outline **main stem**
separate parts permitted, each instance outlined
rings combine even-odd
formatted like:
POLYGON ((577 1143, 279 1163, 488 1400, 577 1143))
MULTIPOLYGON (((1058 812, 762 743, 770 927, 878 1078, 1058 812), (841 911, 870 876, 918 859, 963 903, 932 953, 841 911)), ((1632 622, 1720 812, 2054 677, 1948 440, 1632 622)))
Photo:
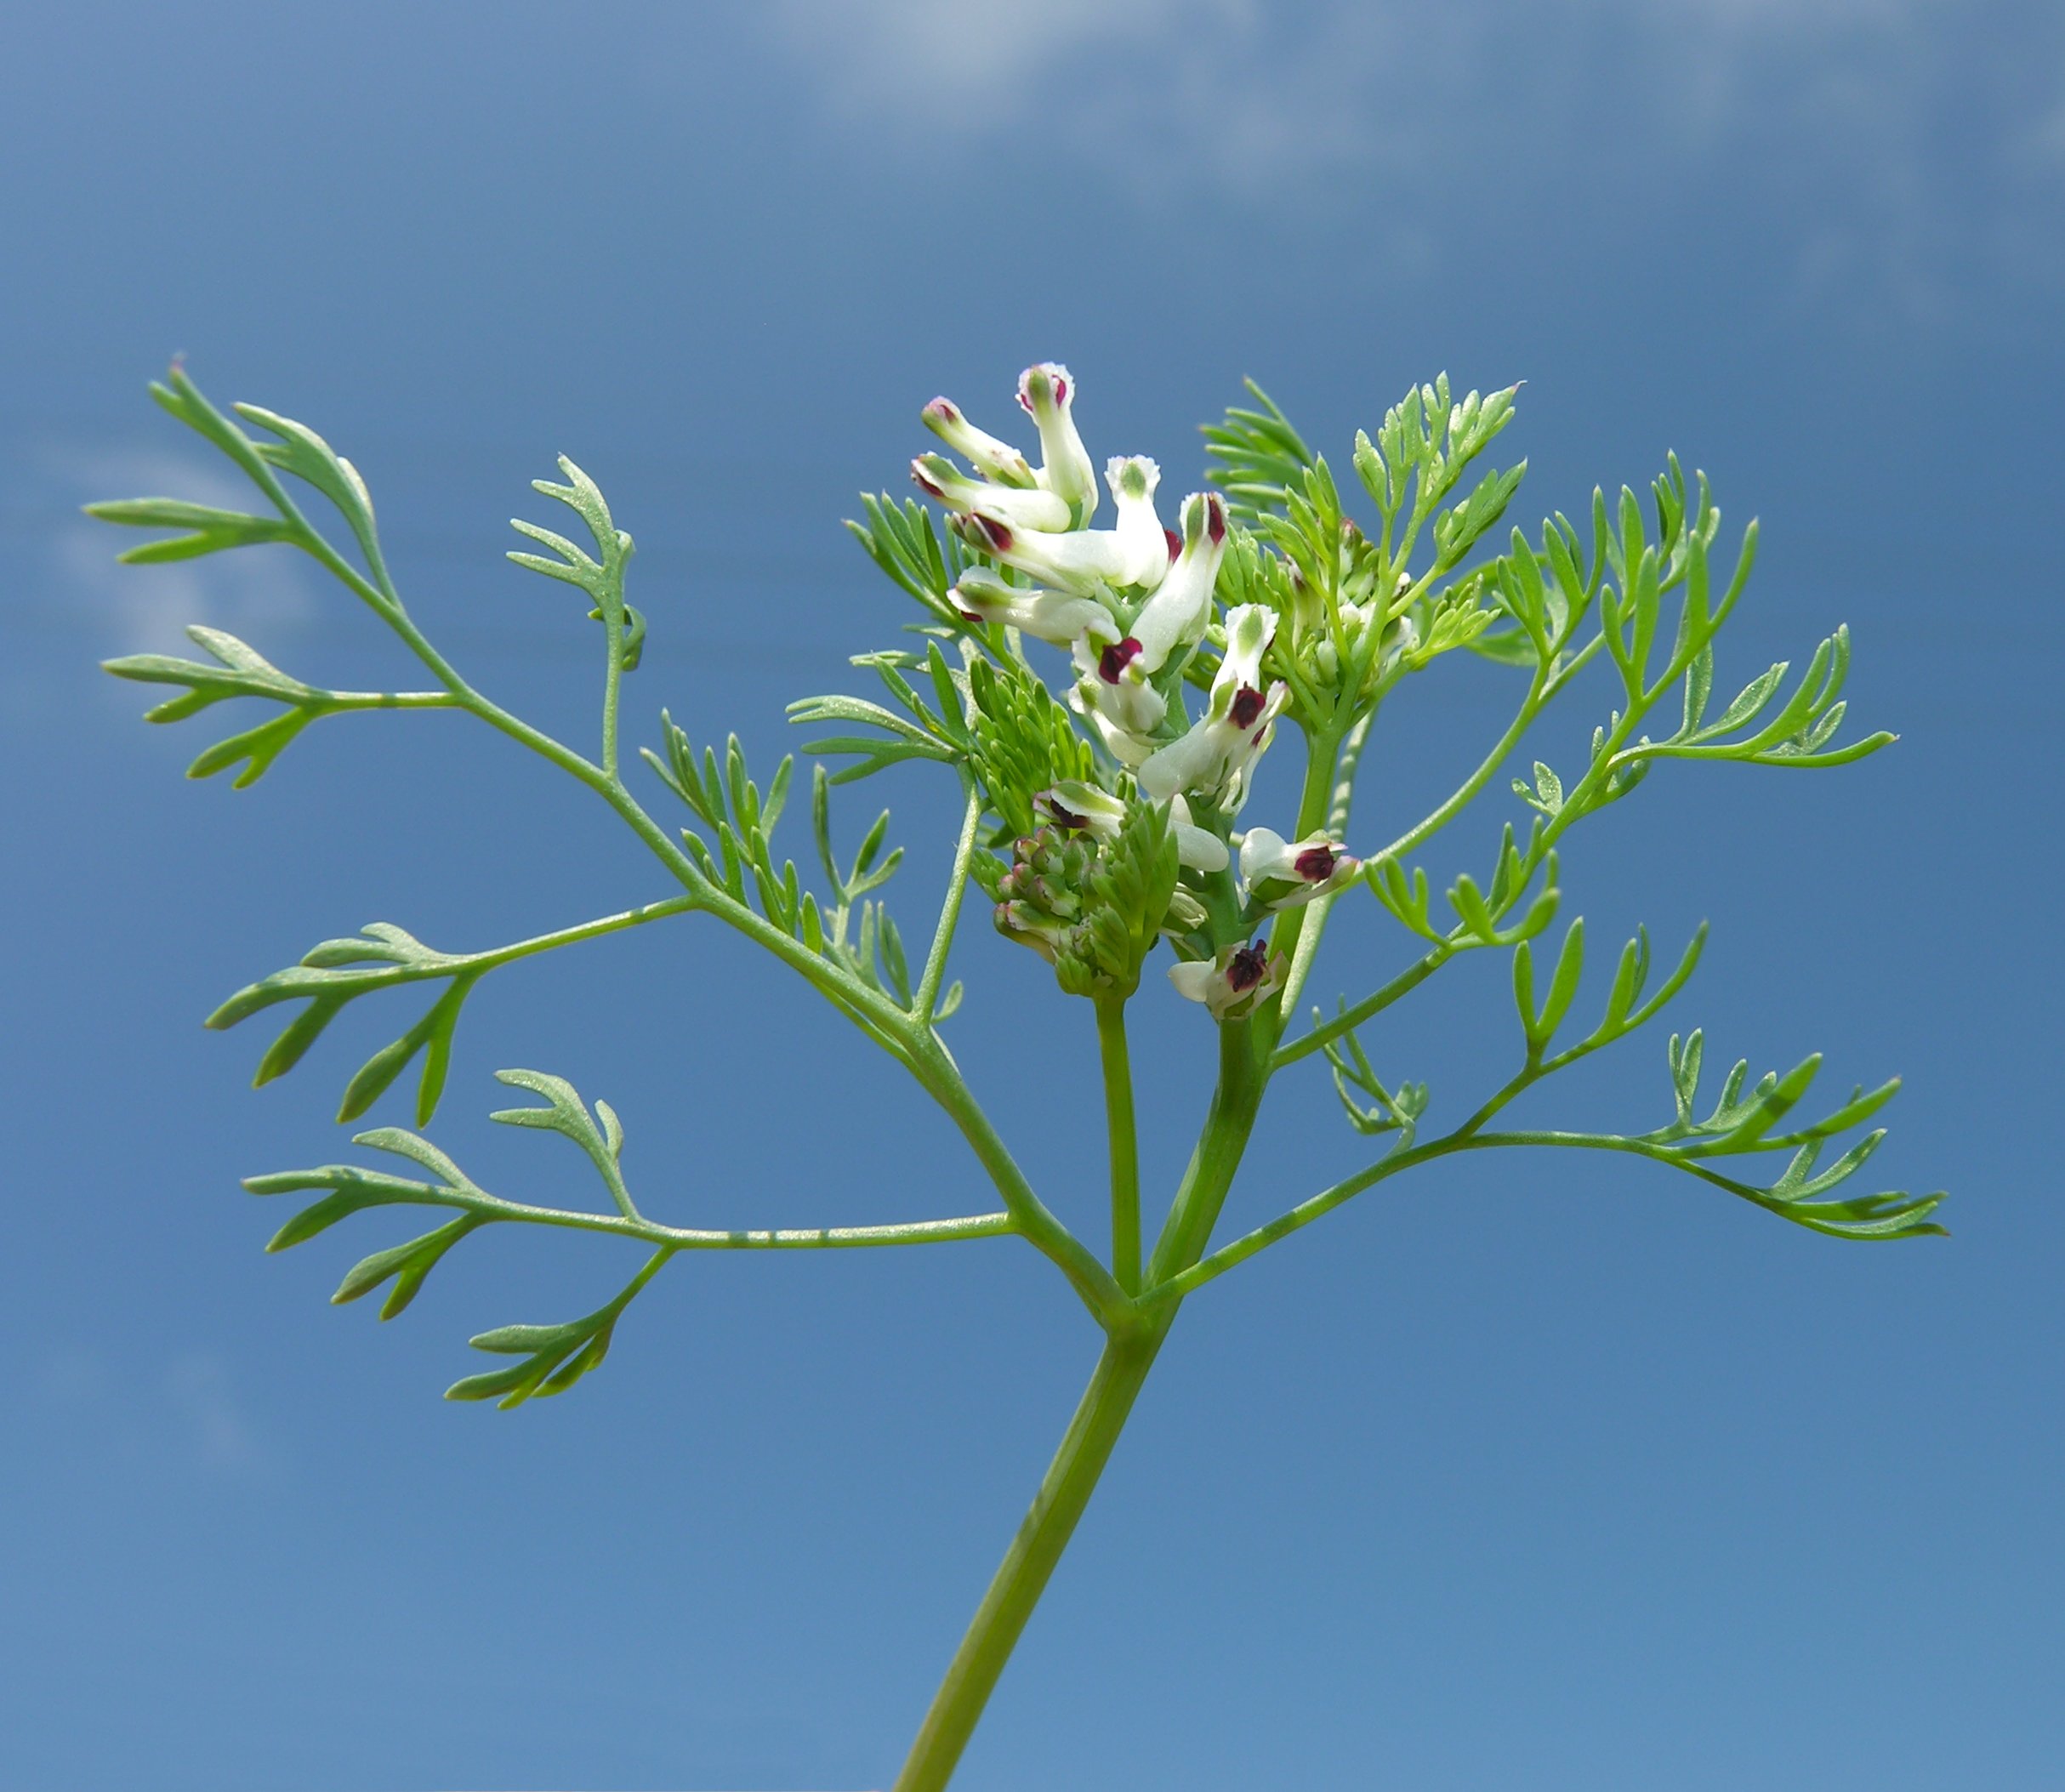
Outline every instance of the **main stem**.
MULTIPOLYGON (((1083 1514, 1182 1300, 1165 1296, 1126 1328, 1109 1330, 1103 1353, 1038 1493, 958 1649, 891 1792, 943 1792, 1015 1647, 1083 1514)), ((1268 1081, 1268 1058, 1282 1028, 1271 1013, 1256 1027, 1240 1021, 1220 1025, 1219 1081, 1206 1123, 1145 1275, 1149 1285, 1168 1280, 1190 1268, 1202 1256, 1250 1135, 1268 1081)), ((1115 1278, 1129 1296, 1140 1292, 1137 1169, 1130 1081, 1121 1004, 1098 1004, 1098 1024, 1112 1141, 1115 1278)), ((1300 808, 1300 835, 1324 824, 1334 805, 1338 736, 1324 732, 1311 744, 1300 808)), ((1294 911, 1279 930, 1278 948, 1294 954, 1305 913, 1294 911)))
POLYGON ((1108 1339, 1073 1418, 1033 1500, 963 1639, 893 1787, 893 1792, 942 1792, 1021 1633, 1091 1496, 1175 1313, 1174 1302, 1149 1328, 1108 1339))
MULTIPOLYGON (((1097 1367, 1028 1512, 968 1629, 893 1788, 893 1792, 941 1792, 947 1783, 1016 1641, 1080 1518, 1182 1300, 1176 1296, 1159 1301, 1131 1328, 1110 1334, 1097 1367)), ((1231 1184, 1252 1129, 1266 1079, 1247 1025, 1234 1021, 1220 1027, 1220 1080, 1204 1129, 1176 1196, 1146 1277, 1150 1283, 1165 1278, 1196 1262, 1231 1184)))

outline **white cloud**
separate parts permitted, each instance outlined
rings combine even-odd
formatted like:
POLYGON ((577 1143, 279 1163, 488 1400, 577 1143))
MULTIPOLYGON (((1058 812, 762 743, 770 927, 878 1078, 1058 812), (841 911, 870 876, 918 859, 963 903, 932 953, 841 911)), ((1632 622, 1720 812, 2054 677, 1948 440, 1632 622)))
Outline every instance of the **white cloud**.
MULTIPOLYGON (((86 622, 114 652, 191 652, 184 631, 188 623, 201 623, 242 635, 257 625, 293 625, 311 612, 313 601, 304 569, 284 547, 232 549, 190 560, 142 566, 118 564, 117 554, 152 537, 81 516, 67 506, 65 521, 50 536, 47 600, 86 622)), ((206 459, 163 451, 121 447, 52 451, 45 456, 51 486, 64 487, 66 498, 78 502, 118 497, 170 496, 233 509, 253 509, 254 494, 246 483, 206 459)))
POLYGON ((179 1357, 168 1367, 165 1383, 168 1397, 180 1424, 185 1448, 196 1465, 212 1472, 244 1472, 265 1467, 266 1459, 232 1391, 225 1365, 213 1355, 193 1354, 179 1357))
POLYGON ((1344 180, 1366 194, 1381 182, 1385 225, 1406 241, 1505 191, 1597 179, 1602 161, 1648 180, 1727 187, 1754 168, 1771 178, 1756 202, 1793 247, 1803 298, 1831 270, 1908 311, 1935 309, 1938 268, 2008 232, 2050 231, 2065 178, 2065 113, 2018 86, 2024 64, 2060 49, 2056 26, 1976 20, 1949 0, 1570 0, 1554 9, 1500 0, 1431 6, 1397 0, 1338 0, 1294 9, 1240 0, 774 0, 763 15, 849 129, 936 148, 938 191, 979 191, 1032 216, 1065 216, 1069 182, 1090 180, 1162 205, 1209 186, 1238 202, 1332 205, 1344 180))
MULTIPOLYGON (((49 444, 30 450, 6 471, 13 510, 4 533, 19 543, 9 596, 10 633, 18 643, 34 642, 35 651, 0 657, 0 723, 34 726, 76 700, 78 686, 53 668, 83 672, 96 659, 142 651, 196 657, 185 629, 196 623, 228 631, 268 651, 317 613, 310 570, 295 550, 278 544, 239 549, 166 565, 123 566, 116 556, 158 533, 114 526, 81 515, 82 503, 114 498, 174 497, 239 510, 262 509, 262 500, 231 471, 200 454, 127 446, 49 444)), ((93 685, 104 701, 133 713, 144 687, 99 677, 93 685)))
POLYGON ((120 1370, 97 1351, 75 1347, 58 1350, 31 1366, 27 1380, 28 1407, 16 1413, 0 1412, 17 1432, 25 1424, 54 1428, 73 1450, 96 1453, 133 1467, 174 1468, 209 1476, 264 1475, 276 1465, 236 1396, 227 1366, 220 1357, 203 1351, 183 1354, 153 1371, 120 1370))

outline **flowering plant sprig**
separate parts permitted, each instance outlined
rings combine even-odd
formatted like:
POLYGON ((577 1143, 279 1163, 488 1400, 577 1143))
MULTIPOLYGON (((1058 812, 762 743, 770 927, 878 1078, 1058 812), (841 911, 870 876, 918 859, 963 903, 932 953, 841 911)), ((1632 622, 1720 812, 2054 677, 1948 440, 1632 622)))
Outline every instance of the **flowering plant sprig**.
POLYGON ((543 1207, 489 1192, 419 1132, 385 1124, 354 1140, 416 1173, 344 1163, 251 1177, 254 1194, 315 1194, 272 1237, 284 1249, 375 1206, 436 1208, 449 1217, 350 1268, 335 1300, 387 1289, 382 1317, 398 1314, 459 1242, 490 1225, 544 1225, 636 1240, 643 1262, 610 1302, 567 1323, 501 1326, 471 1340, 508 1364, 456 1382, 448 1397, 509 1406, 563 1391, 600 1364, 626 1309, 676 1256, 701 1250, 876 1248, 1015 1236, 1051 1260, 1105 1335, 1099 1367, 895 1782, 900 1792, 944 1787, 1186 1297, 1365 1190, 1442 1156, 1528 1146, 1642 1157, 1816 1232, 1860 1241, 1933 1234, 1939 1196, 1842 1192, 1884 1136, 1864 1128, 1897 1087, 1857 1089, 1817 1120, 1798 1118, 1820 1060, 1752 1079, 1739 1062, 1701 1117, 1702 1033, 1670 1039, 1672 1118, 1630 1134, 1494 1126, 1517 1095, 1653 1019, 1693 974, 1704 929, 1654 988, 1646 933, 1621 949, 1595 1025, 1564 1045, 1585 968, 1581 919, 1536 963, 1560 907, 1559 858, 1567 833, 1673 759, 1812 768, 1846 763, 1890 742, 1882 732, 1838 745, 1849 641, 1839 628, 1789 686, 1781 663, 1712 714, 1715 638, 1741 600, 1755 554, 1753 523, 1724 579, 1715 560, 1721 520, 1702 475, 1689 484, 1674 457, 1648 495, 1596 493, 1587 528, 1559 515, 1473 560, 1518 489, 1525 464, 1471 474, 1512 416, 1515 390, 1455 398, 1444 378, 1412 389, 1350 457, 1374 521, 1351 516, 1332 469, 1261 392, 1206 431, 1209 483, 1162 512, 1160 466, 1142 455, 1104 463, 1110 526, 1066 367, 1028 368, 1017 393, 1038 435, 1039 463, 937 398, 920 415, 944 447, 911 463, 920 499, 867 498, 853 530, 873 560, 921 607, 913 644, 857 656, 887 697, 819 696, 791 706, 794 720, 839 731, 808 741, 818 888, 775 845, 794 761, 756 782, 737 741, 700 749, 664 710, 645 764, 690 823, 659 820, 625 775, 619 709, 649 626, 624 595, 633 542, 572 461, 536 490, 572 511, 592 546, 524 521, 517 565, 577 589, 600 631, 599 738, 588 751, 548 735, 478 689, 421 631, 389 572, 365 481, 312 430, 253 405, 219 411, 177 366, 153 396, 247 475, 264 506, 248 514, 156 497, 88 507, 111 523, 175 531, 123 556, 148 562, 280 543, 309 554, 402 640, 430 675, 422 691, 341 691, 302 681, 219 630, 190 629, 206 661, 141 654, 110 663, 117 676, 177 688, 147 719, 175 722, 236 697, 273 706, 266 718, 202 752, 190 774, 261 777, 306 726, 346 710, 464 711, 589 788, 646 846, 670 888, 639 906, 483 950, 441 950, 389 922, 327 942, 229 998, 209 1026, 297 1004, 257 1067, 260 1084, 291 1070, 349 1003, 421 983, 428 1005, 346 1082, 338 1118, 369 1113, 414 1066, 413 1125, 434 1119, 467 996, 487 974, 536 954, 680 916, 708 915, 777 959, 898 1063, 957 1125, 1002 1203, 995 1211, 828 1229, 697 1229, 651 1218, 631 1192, 618 1115, 554 1074, 505 1069, 499 1078, 538 1099, 492 1117, 569 1139, 600 1185, 593 1203, 543 1207), (1002 936, 1036 952, 1094 1012, 1109 1129, 1110 1241, 1102 1253, 1061 1224, 1020 1169, 948 1050, 942 1030, 964 998, 947 972, 971 886, 1002 936), (1386 695, 1401 681, 1456 651, 1523 684, 1510 724, 1449 797, 1394 839, 1349 847, 1357 777, 1386 695), (1430 1131, 1426 1084, 1380 1078, 1359 1032, 1464 953, 1506 953, 1522 1042, 1516 1069, 1447 1131, 1430 1131), (1385 1144, 1373 1163, 1216 1247, 1216 1222, 1274 1077, 1315 1055, 1328 1064, 1349 1126, 1385 1144), (1126 1010, 1168 989, 1146 971, 1155 959, 1218 1036, 1218 1075, 1199 1140, 1152 1237, 1145 1229, 1126 1010), (921 953, 907 946, 881 894, 900 866, 885 811, 844 859, 832 839, 833 788, 914 761, 953 777, 963 801, 948 879, 921 953), (1458 872, 1438 908, 1419 854, 1493 783, 1541 713, 1601 660, 1617 691, 1580 765, 1511 781, 1526 825, 1504 824, 1484 881, 1458 872), (1402 932, 1407 959, 1381 988, 1292 1025, 1334 912, 1362 895, 1402 932), (1288 724, 1305 755, 1294 809, 1248 822, 1256 771, 1288 724), (351 552, 310 520, 308 492, 338 514, 351 552))

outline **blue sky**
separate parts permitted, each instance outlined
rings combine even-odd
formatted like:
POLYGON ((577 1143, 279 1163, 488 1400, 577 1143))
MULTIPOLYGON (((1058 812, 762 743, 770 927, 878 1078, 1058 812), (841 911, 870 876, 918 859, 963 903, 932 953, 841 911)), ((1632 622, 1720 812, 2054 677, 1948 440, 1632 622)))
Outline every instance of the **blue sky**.
MULTIPOLYGON (((1607 0, 1551 7, 775 2, 747 16, 654 6, 70 7, 10 21, 1 68, 1 680, 9 1135, 0 1465, 0 1786, 30 1789, 849 1788, 885 1784, 1088 1372, 1095 1338, 1065 1288, 1022 1248, 681 1262, 633 1309, 606 1368, 570 1397, 507 1415, 440 1402, 477 1329, 586 1311, 627 1268, 603 1242, 480 1238, 391 1326, 323 1302, 374 1221, 275 1259, 239 1175, 344 1154, 330 1113, 348 1071, 406 1017, 350 1015, 290 1079, 249 1091, 259 1039, 196 1026, 225 993, 372 919, 480 947, 666 894, 634 847, 541 771, 441 717, 348 718, 312 731, 252 791, 179 777, 208 734, 139 725, 139 694, 92 668, 206 620, 326 683, 392 682, 398 663, 344 594, 268 551, 137 572, 75 508, 90 497, 230 489, 141 389, 179 350, 206 388, 306 418, 366 470, 410 601, 483 685, 556 725, 584 726, 590 625, 499 555, 558 451, 595 473, 640 545, 634 588, 654 631, 628 711, 777 755, 787 698, 843 686, 906 617, 839 527, 859 488, 897 487, 935 391, 998 419, 1027 361, 1068 361, 1094 452, 1149 452, 1188 490, 1202 423, 1256 376, 1329 453, 1434 371, 1522 392, 1523 520, 1651 475, 1675 447, 1764 543, 1723 682, 1852 624, 1853 714, 1902 744, 1845 773, 1661 772, 1568 854, 1566 901, 1605 937, 1716 924, 1705 970, 1669 1021, 1761 1066, 1825 1050, 1832 1084, 1907 1076, 1882 1180, 1953 1190, 1950 1242, 1849 1248, 1618 1164, 1522 1162, 1392 1184, 1192 1302, 964 1766, 967 1788, 1910 1789, 2050 1786, 2065 1745, 2059 1204, 2045 1116, 2057 1061, 2056 414, 2065 384, 2065 27, 2051 8, 1912 0, 1607 0)), ((947 1129, 776 974, 692 924, 606 942, 491 979, 474 1001, 435 1135, 492 1187, 565 1198, 572 1154, 484 1122, 504 1064, 559 1072, 623 1112, 647 1203, 691 1224, 820 1223, 982 1204, 947 1129)), ((978 927, 955 1047, 1056 1208, 1095 1224, 1088 1016, 978 927)), ((1501 674, 1443 660, 1390 710, 1362 800, 1370 828, 1438 797, 1504 717, 1501 674)), ((1468 965, 1371 1044, 1383 1067, 1471 1106, 1514 1050, 1497 967, 1468 965)), ((1361 1162, 1320 1078, 1286 1083, 1227 1225, 1258 1220, 1361 1162)), ((1147 1169, 1167 1186, 1199 1112, 1209 1043, 1195 1010, 1141 1001, 1147 1169)), ((1660 1035, 1597 1062, 1540 1114, 1647 1127, 1668 1102, 1660 1035)), ((892 779, 907 913, 937 885, 947 793, 892 779)), ((1315 994, 1372 987, 1406 949, 1368 904, 1323 962, 1315 994)), ((1494 797, 1430 858, 1436 877, 1476 866, 1512 807, 1494 797)), ((1544 757, 1576 754, 1607 697, 1590 688, 1543 731, 1544 757)))

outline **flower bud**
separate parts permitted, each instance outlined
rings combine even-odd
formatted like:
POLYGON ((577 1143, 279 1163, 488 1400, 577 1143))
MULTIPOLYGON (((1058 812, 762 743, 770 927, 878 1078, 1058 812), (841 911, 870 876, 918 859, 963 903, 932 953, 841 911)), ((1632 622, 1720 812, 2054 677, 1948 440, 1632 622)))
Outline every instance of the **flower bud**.
POLYGON ((1180 938, 1197 931, 1207 924, 1209 916, 1202 902, 1188 890, 1180 885, 1173 893, 1161 929, 1164 936, 1180 938))
POLYGON ((945 397, 936 397, 920 413, 927 427, 993 480, 1010 486, 1031 489, 1036 483, 1034 471, 1019 450, 969 424, 959 408, 945 397))
POLYGON ((1016 527, 1067 530, 1070 521, 1070 506, 1051 492, 1033 489, 1021 489, 970 479, 942 455, 930 453, 915 458, 911 464, 913 480, 923 492, 956 511, 979 511, 1016 527))
POLYGON ((996 904, 993 918, 998 931, 1032 947, 1051 964, 1056 961, 1059 947, 1066 943, 1071 930, 1068 925, 1039 912, 1027 901, 1013 899, 996 904))
POLYGON ((1087 521, 1096 508, 1097 496, 1094 466, 1072 418, 1074 384, 1066 366, 1045 362, 1026 369, 1020 376, 1018 401, 1034 419, 1041 437, 1044 483, 1052 492, 1079 509, 1078 521, 1087 521))

